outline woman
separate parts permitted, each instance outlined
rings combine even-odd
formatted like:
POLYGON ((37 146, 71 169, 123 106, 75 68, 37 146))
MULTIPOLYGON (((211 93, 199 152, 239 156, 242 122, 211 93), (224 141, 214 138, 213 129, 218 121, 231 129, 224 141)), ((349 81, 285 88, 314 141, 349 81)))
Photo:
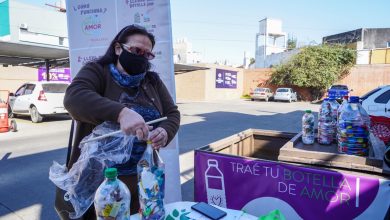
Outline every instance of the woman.
MULTIPOLYGON (((129 188, 131 192, 131 214, 137 213, 139 206, 136 170, 136 166, 145 149, 148 136, 152 142, 152 146, 156 149, 166 146, 174 137, 178 130, 180 121, 180 114, 167 89, 157 73, 149 71, 151 66, 149 61, 155 57, 152 51, 155 44, 154 36, 141 27, 132 25, 122 29, 115 37, 104 55, 96 61, 87 64, 81 69, 68 88, 64 100, 64 105, 71 115, 77 122, 75 140, 69 161, 67 165, 69 169, 77 160, 80 154, 78 146, 82 138, 90 134, 93 128, 105 121, 111 121, 118 122, 122 131, 129 135, 133 135, 137 137, 134 142, 131 158, 125 163, 117 166, 119 177, 129 188), (151 128, 144 123, 165 116, 169 118, 151 128)), ((94 209, 92 206, 83 217, 83 219, 95 219, 94 209)), ((61 212, 56 203, 57 211, 61 212)))

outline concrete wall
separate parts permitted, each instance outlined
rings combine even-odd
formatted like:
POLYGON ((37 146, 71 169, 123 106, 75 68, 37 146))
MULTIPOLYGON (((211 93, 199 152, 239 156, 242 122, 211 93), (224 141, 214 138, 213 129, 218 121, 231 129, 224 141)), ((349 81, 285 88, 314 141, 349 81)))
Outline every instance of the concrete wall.
POLYGON ((243 69, 234 68, 230 67, 213 65, 209 65, 210 69, 206 71, 205 96, 205 100, 209 101, 212 100, 228 100, 237 99, 241 97, 243 93, 243 69), (216 88, 216 68, 221 69, 235 71, 237 71, 237 88, 235 89, 221 88, 216 88))
POLYGON ((375 28, 373 29, 363 29, 363 34, 364 48, 362 49, 367 49, 386 48, 387 46, 387 42, 390 42, 390 28, 375 28))
POLYGON ((243 95, 249 95, 255 88, 259 86, 263 86, 267 85, 267 82, 271 74, 272 70, 271 68, 258 68, 260 69, 254 69, 252 70, 248 69, 244 70, 244 77, 243 81, 244 85, 243 91, 243 95))
POLYGON ((37 81, 38 79, 37 69, 28 67, 14 67, 10 66, 8 67, 4 67, 0 66, 0 90, 8 90, 11 92, 15 92, 23 83, 31 81, 37 81))
POLYGON ((10 20, 11 42, 17 43, 21 41, 30 43, 47 44, 55 46, 68 47, 68 40, 66 14, 59 12, 54 9, 47 7, 40 7, 24 3, 14 0, 9 0, 10 14, 10 20), (27 30, 21 30, 20 28, 21 24, 27 24, 27 30), (61 45, 60 41, 60 36, 63 41, 61 45))
POLYGON ((184 100, 201 101, 205 100, 205 77, 207 73, 208 75, 208 70, 200 70, 196 71, 180 74, 175 75, 176 91, 176 96, 177 100, 184 100))
MULTIPOLYGON (((334 84, 343 84, 347 85, 352 90, 351 95, 361 96, 373 89, 383 85, 390 85, 390 65, 357 65, 352 68, 349 74, 334 84)), ((272 69, 268 68, 262 68, 264 69, 244 70, 244 87, 243 94, 250 94, 254 88, 259 87, 266 87, 272 89, 274 92, 277 88, 284 87, 292 87, 290 86, 278 86, 270 84, 268 81, 272 71, 272 69)), ((292 88, 297 91, 301 99, 306 101, 311 100, 310 90, 293 86, 292 88)))
POLYGON ((363 95, 373 89, 383 85, 390 85, 390 65, 357 65, 352 68, 350 73, 345 78, 341 79, 338 83, 348 85, 349 88, 354 90, 351 94, 359 96, 363 95))

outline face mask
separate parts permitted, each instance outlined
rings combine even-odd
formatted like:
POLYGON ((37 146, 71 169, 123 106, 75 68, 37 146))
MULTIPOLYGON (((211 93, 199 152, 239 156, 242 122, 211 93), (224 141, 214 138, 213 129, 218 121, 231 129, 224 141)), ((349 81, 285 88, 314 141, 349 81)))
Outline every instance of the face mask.
POLYGON ((151 65, 150 64, 148 60, 143 56, 133 54, 122 48, 122 52, 119 57, 119 61, 121 65, 128 74, 133 75, 144 73, 149 70, 151 65))

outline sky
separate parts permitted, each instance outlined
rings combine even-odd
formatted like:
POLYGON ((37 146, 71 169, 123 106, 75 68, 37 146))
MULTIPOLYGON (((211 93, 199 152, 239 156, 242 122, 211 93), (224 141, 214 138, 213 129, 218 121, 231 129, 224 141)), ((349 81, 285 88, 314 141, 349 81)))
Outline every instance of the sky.
MULTIPOLYGON (((174 40, 185 38, 191 43, 194 51, 202 52, 205 62, 226 61, 235 64, 242 64, 245 50, 253 58, 255 53, 255 37, 259 30, 259 21, 266 17, 283 20, 283 31, 296 38, 300 43, 307 44, 311 42, 321 43, 322 37, 364 27, 369 28, 379 28, 390 27, 390 0, 273 0, 171 0, 172 28, 174 40)), ((54 2, 54 0, 19 0, 30 4, 41 5, 54 2)))

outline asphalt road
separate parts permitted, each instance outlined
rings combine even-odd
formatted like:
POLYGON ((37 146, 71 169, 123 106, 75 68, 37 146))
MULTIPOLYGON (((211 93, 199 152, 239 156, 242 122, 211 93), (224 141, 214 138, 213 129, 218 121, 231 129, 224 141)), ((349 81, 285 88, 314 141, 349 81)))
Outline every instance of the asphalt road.
MULTIPOLYGON (((48 170, 53 161, 64 163, 66 155, 66 149, 71 121, 66 117, 52 117, 42 123, 36 124, 31 123, 28 118, 16 119, 19 127, 19 132, 0 133, 0 220, 17 219, 31 220, 36 219, 58 219, 53 207, 55 188, 48 178, 48 170)), ((310 109, 316 112, 320 106, 307 103, 254 102, 243 100, 233 101, 201 102, 193 102, 179 101, 178 105, 182 115, 181 127, 179 131, 179 140, 182 190, 183 200, 193 200, 193 149, 203 146, 212 142, 250 128, 266 129, 295 132, 300 131, 300 121, 305 109, 310 109)))

